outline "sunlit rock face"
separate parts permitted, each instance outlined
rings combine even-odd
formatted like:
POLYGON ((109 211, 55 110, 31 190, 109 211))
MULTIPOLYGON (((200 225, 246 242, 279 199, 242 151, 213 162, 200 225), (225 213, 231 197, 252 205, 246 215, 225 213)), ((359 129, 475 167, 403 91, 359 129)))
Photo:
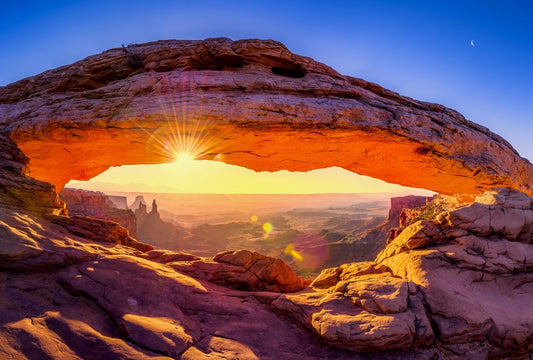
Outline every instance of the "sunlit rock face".
POLYGON ((405 228, 376 258, 378 264, 390 268, 393 274, 416 285, 417 292, 422 295, 427 313, 438 336, 437 340, 452 358, 475 357, 482 359, 526 356, 533 350, 533 314, 530 310, 533 306, 533 218, 533 199, 523 193, 507 189, 489 191, 477 198, 475 203, 439 214, 435 220, 419 221, 405 228))
POLYGON ((29 171, 27 166, 29 159, 21 152, 10 138, 0 132, 0 208, 21 208, 25 211, 36 215, 49 214, 59 214, 63 212, 64 204, 59 198, 53 185, 40 181, 38 181, 28 176, 29 171))
POLYGON ((69 215, 88 216, 97 219, 113 221, 119 224, 128 230, 129 236, 137 238, 136 231, 136 218, 134 212, 128 209, 119 209, 109 198, 106 194, 99 192, 77 189, 65 188, 59 193, 60 197, 66 204, 67 210, 69 215))
POLYGON ((341 75, 332 69, 311 59, 293 54, 278 42, 254 40, 233 41, 224 38, 199 41, 161 41, 111 50, 0 88, 0 125, 30 159, 29 170, 34 178, 55 184, 59 191, 70 179, 86 180, 115 165, 168 162, 172 160, 174 151, 191 152, 198 158, 219 160, 257 170, 288 170, 299 171, 336 166, 393 183, 432 190, 444 194, 477 194, 493 186, 509 187, 531 194, 532 165, 524 159, 504 140, 483 127, 468 121, 456 111, 444 107, 407 98, 363 80, 341 75))

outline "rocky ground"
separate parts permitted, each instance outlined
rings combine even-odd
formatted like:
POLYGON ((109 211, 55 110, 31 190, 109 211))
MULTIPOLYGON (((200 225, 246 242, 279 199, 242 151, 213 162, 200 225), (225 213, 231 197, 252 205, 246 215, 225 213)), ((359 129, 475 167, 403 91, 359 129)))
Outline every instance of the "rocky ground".
POLYGON ((390 209, 388 218, 384 216, 387 201, 359 202, 346 207, 300 208, 261 215, 260 221, 236 214, 231 219, 231 214, 220 214, 206 215, 204 224, 184 226, 164 220, 160 214, 161 209, 154 200, 149 212, 143 197, 139 195, 131 207, 134 211, 116 208, 105 193, 76 189, 66 188, 58 195, 65 201, 69 215, 79 215, 114 221, 128 229, 131 236, 145 243, 161 249, 187 252, 200 256, 213 256, 220 252, 241 249, 249 250, 284 260, 301 276, 312 279, 325 267, 338 266, 347 262, 373 260, 385 244, 391 229, 400 226, 400 212, 426 204, 429 198, 418 196, 395 197, 390 200, 390 209), (271 223, 275 230, 266 234, 262 227, 262 223, 271 223), (216 218, 227 216, 227 222, 217 222, 216 218), (214 224, 209 223, 211 219, 216 219, 214 224))
POLYGON ((38 217, 13 209, 0 210, 0 272, 2 291, 0 302, 0 357, 37 359, 94 358, 136 359, 141 358, 220 358, 265 359, 376 358, 364 353, 379 353, 378 359, 445 358, 526 358, 533 349, 533 317, 530 310, 533 305, 533 199, 517 191, 503 189, 485 193, 476 203, 439 214, 435 220, 419 221, 405 228, 373 262, 352 263, 324 270, 310 286, 281 261, 247 251, 228 252, 209 258, 142 247, 130 238, 129 243, 123 239, 122 228, 110 228, 105 221, 90 220, 98 236, 80 232, 80 222, 61 216, 38 217))

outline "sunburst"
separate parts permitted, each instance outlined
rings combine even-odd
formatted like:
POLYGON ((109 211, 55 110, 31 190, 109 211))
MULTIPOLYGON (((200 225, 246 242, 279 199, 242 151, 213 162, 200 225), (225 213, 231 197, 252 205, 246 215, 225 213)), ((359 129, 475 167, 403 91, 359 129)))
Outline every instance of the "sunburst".
POLYGON ((175 88, 169 87, 168 98, 165 105, 162 100, 166 98, 160 92, 157 97, 160 106, 163 111, 163 119, 166 123, 162 126, 154 130, 148 130, 140 126, 144 130, 151 135, 146 144, 150 152, 155 152, 172 161, 177 161, 181 162, 202 159, 208 159, 221 160, 216 157, 220 143, 220 136, 215 136, 213 129, 214 125, 207 116, 198 117, 198 114, 192 113, 188 105, 183 105, 178 110, 175 103, 182 104, 188 104, 188 102, 176 101, 171 101, 175 98, 187 93, 190 89, 189 79, 182 79, 175 88))

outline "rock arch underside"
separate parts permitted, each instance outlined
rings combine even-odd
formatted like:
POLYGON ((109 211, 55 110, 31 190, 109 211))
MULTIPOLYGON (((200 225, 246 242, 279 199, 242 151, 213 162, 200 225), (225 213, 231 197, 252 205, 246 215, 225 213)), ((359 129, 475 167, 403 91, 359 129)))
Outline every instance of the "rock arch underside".
POLYGON ((216 39, 197 41, 161 41, 117 48, 0 88, 0 358, 58 359, 106 358, 128 359, 161 358, 289 358, 338 359, 530 358, 533 347, 533 165, 517 153, 504 139, 448 108, 408 98, 363 80, 344 76, 325 65, 292 53, 278 41, 216 39), (174 152, 189 150, 199 159, 213 159, 257 170, 307 170, 335 166, 397 184, 429 189, 444 195, 468 195, 474 202, 447 207, 453 197, 436 197, 427 207, 435 216, 410 223, 371 262, 351 263, 323 271, 311 284, 301 279, 282 261, 247 251, 226 252, 210 258, 155 249, 130 237, 126 229, 113 222, 84 217, 60 215, 64 206, 56 192, 72 179, 86 180, 115 165, 172 162, 174 152))

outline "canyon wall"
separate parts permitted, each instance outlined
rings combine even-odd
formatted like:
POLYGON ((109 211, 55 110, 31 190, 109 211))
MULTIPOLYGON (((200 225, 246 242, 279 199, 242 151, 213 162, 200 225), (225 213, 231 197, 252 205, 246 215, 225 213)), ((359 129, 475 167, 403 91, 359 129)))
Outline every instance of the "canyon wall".
POLYGON ((77 189, 65 188, 59 194, 60 198, 66 203, 66 207, 69 215, 76 215, 92 217, 96 219, 113 221, 119 224, 128 230, 130 236, 136 238, 137 227, 135 214, 130 209, 119 209, 115 204, 106 194, 99 192, 77 189))

